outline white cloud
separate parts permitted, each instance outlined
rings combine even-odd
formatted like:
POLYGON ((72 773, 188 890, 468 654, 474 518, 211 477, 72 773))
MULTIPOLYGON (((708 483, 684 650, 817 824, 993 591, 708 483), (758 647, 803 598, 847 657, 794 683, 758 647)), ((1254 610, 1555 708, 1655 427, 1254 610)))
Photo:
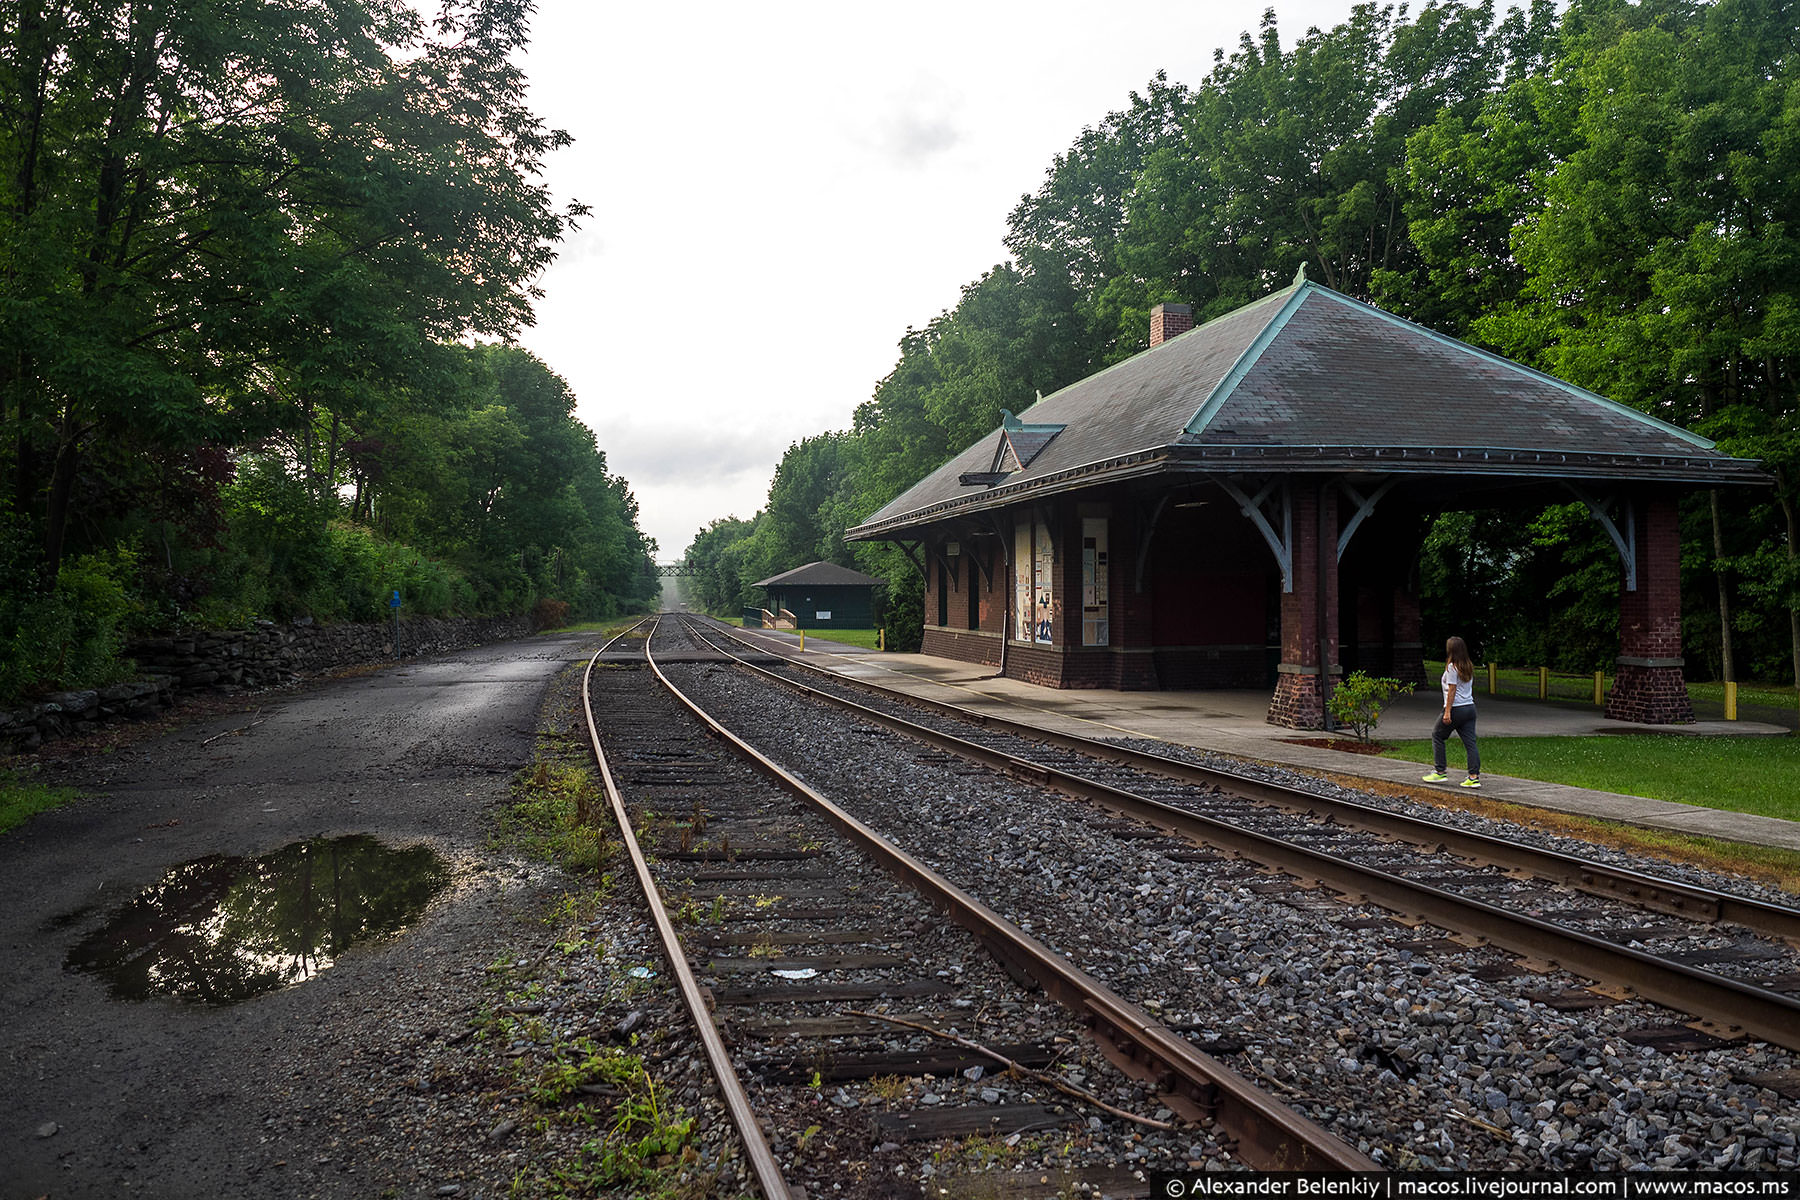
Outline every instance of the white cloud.
MULTIPOLYGON (((546 179, 559 200, 582 199, 594 209, 544 278, 537 323, 521 340, 569 382, 614 471, 628 479, 641 504, 641 523, 672 559, 710 519, 756 512, 782 451, 794 440, 849 425, 854 408, 893 367, 901 335, 955 304, 960 287, 1004 258, 1005 216, 1079 133, 1119 108, 1160 69, 1191 85, 1207 74, 1214 46, 1235 49, 1240 32, 1257 28, 1263 6, 1191 5, 1166 11, 1051 0, 1025 7, 982 0, 918 0, 903 6, 696 0, 677 6, 541 0, 525 62, 536 113, 576 136, 575 145, 550 157, 546 179)), ((1345 19, 1350 0, 1298 0, 1281 12, 1286 39, 1345 19)))

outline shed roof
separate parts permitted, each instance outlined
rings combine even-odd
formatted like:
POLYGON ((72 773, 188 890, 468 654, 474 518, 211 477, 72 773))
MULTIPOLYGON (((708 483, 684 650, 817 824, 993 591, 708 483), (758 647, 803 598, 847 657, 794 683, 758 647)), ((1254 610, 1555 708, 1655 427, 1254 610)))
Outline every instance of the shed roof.
POLYGON ((872 585, 883 581, 831 562, 817 561, 776 575, 752 584, 753 587, 766 587, 774 585, 791 586, 849 586, 872 585))
POLYGON ((846 533, 853 539, 877 538, 950 516, 1002 507, 1047 494, 1163 472, 1223 475, 1345 471, 1715 484, 1766 481, 1754 462, 1718 453, 1712 442, 1678 426, 1297 277, 1292 286, 1206 323, 1042 399, 1009 423, 1062 429, 1013 470, 1006 425, 976 442, 846 533))

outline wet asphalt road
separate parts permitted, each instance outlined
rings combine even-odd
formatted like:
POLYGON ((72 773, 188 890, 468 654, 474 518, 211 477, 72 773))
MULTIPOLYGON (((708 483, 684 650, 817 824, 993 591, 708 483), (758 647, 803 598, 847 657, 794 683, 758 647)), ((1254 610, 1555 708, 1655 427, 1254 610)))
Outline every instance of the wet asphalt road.
POLYGON ((405 989, 435 987, 471 953, 490 953, 498 927, 520 923, 520 893, 482 884, 514 869, 485 845, 513 773, 529 760, 539 705, 548 682, 593 639, 552 635, 490 646, 250 699, 262 709, 213 719, 109 755, 76 760, 60 774, 89 794, 0 838, 0 1197, 356 1195, 361 1167, 330 1146, 311 1145, 296 1111, 333 1103, 327 1088, 309 1083, 313 1065, 354 1054, 361 1023, 406 1007, 405 989), (449 862, 456 880, 411 930, 385 942, 358 947, 307 983, 223 1008, 166 1000, 111 1000, 101 978, 64 969, 69 949, 113 911, 179 864, 209 855, 261 855, 302 839, 370 833, 394 845, 430 844, 449 862))

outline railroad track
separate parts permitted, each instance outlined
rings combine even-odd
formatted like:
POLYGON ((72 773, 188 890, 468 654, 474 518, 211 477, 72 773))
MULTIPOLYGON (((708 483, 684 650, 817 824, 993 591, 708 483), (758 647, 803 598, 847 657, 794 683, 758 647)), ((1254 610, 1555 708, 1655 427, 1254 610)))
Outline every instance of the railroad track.
POLYGON ((1248 1166, 1367 1170, 1376 1164, 1193 1047, 1147 1012, 1085 975, 738 739, 682 695, 665 672, 725 661, 715 648, 680 644, 680 637, 616 638, 591 661, 584 689, 597 762, 656 923, 762 1194, 785 1197, 797 1181, 811 1193, 890 1195, 896 1175, 915 1178, 970 1164, 972 1135, 1004 1162, 1021 1141, 1050 1131, 1069 1148, 1046 1159, 1045 1184, 1117 1195, 1138 1194, 1131 1168, 1179 1169, 1215 1156, 1248 1166))
MULTIPOLYGON (((1635 994, 1698 1019, 1696 1028, 1663 1025, 1643 1030, 1643 1037, 1666 1046, 1704 1047, 1712 1039, 1748 1036, 1800 1050, 1800 910, 1611 866, 1135 750, 1034 728, 895 693, 786 659, 774 668, 762 663, 743 667, 964 758, 1088 801, 1127 817, 1392 912, 1595 980, 1604 990, 1544 991, 1539 998, 1548 1005, 1582 1009, 1635 994)), ((726 631, 711 625, 704 636, 719 645, 726 631)))

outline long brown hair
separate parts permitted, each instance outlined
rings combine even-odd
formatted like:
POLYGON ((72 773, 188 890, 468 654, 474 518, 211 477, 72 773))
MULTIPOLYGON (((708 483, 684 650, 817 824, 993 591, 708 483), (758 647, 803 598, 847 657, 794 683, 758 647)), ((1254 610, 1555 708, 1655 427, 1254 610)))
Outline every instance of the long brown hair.
POLYGON ((1446 660, 1457 669, 1459 681, 1472 681, 1474 677, 1474 665, 1468 648, 1463 638, 1455 636, 1447 638, 1446 649, 1446 660))

